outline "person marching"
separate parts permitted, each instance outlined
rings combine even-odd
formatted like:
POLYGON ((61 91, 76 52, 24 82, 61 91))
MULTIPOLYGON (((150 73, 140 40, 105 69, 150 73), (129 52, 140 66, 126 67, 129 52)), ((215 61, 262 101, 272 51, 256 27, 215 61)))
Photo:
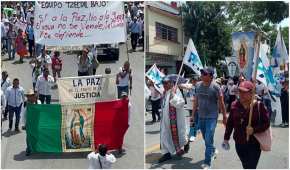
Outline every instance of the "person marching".
POLYGON ((130 89, 130 93, 131 95, 132 85, 132 70, 131 70, 129 61, 126 61, 123 66, 123 67, 120 68, 120 72, 118 73, 116 77, 116 81, 118 93, 118 98, 121 98, 121 93, 123 92, 127 92, 125 93, 129 94, 129 87, 130 89))
POLYGON ((19 127, 20 115, 22 106, 25 99, 23 87, 19 86, 19 79, 15 78, 13 81, 13 85, 7 88, 5 95, 7 101, 7 105, 9 114, 9 131, 11 131, 13 123, 13 120, 14 114, 15 112, 16 119, 15 126, 15 130, 16 132, 20 132, 19 127))
POLYGON ((215 130, 217 123, 219 110, 219 106, 223 114, 223 124, 226 125, 226 119, 227 119, 225 107, 223 100, 223 95, 221 90, 219 86, 213 81, 214 69, 210 67, 201 70, 201 82, 196 83, 196 89, 194 99, 192 117, 193 121, 197 109, 198 107, 199 121, 199 127, 202 133, 203 138, 205 142, 206 149, 205 150, 205 158, 204 163, 200 166, 205 169, 211 168, 211 164, 212 160, 216 159, 217 154, 217 150, 214 146, 214 136, 215 130))
POLYGON ((43 105, 45 100, 46 104, 50 104, 51 100, 51 88, 54 84, 54 80, 52 76, 48 74, 50 73, 49 72, 48 68, 45 68, 43 74, 39 76, 36 83, 35 90, 38 95, 39 99, 43 105))
POLYGON ((248 127, 249 116, 251 101, 253 97, 252 90, 255 88, 253 83, 249 81, 244 81, 239 84, 238 90, 239 88, 239 99, 235 100, 232 105, 230 111, 229 117, 226 126, 223 145, 229 146, 229 140, 233 130, 234 130, 233 137, 235 144, 236 151, 242 163, 243 169, 256 169, 261 153, 260 145, 258 141, 253 134, 263 132, 269 128, 270 124, 269 114, 267 110, 262 102, 254 102, 251 125, 253 127, 248 127), (247 134, 250 134, 249 140, 247 142, 247 134))
POLYGON ((186 128, 185 118, 184 111, 185 113, 184 106, 185 102, 179 89, 173 87, 174 85, 172 81, 166 76, 163 80, 164 91, 164 95, 162 103, 162 116, 160 126, 160 139, 161 151, 163 155, 158 162, 161 163, 168 160, 172 158, 171 155, 174 154, 180 156, 189 151, 189 146, 186 128), (184 147, 184 149, 181 148, 184 147))

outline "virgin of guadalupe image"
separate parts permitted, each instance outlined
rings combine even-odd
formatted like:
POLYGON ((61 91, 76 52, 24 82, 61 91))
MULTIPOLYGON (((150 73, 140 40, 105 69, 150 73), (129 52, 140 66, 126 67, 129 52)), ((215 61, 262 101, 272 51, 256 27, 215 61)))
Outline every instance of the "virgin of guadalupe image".
POLYGON ((79 110, 74 110, 74 116, 71 121, 70 126, 70 131, 72 140, 72 144, 77 148, 81 148, 81 146, 85 141, 85 137, 83 131, 84 123, 84 119, 82 115, 80 114, 79 110))
POLYGON ((247 53, 246 48, 247 48, 245 42, 245 40, 243 40, 242 42, 241 40, 241 45, 238 51, 239 63, 241 69, 244 69, 245 65, 246 67, 247 61, 247 56, 246 51, 247 53))

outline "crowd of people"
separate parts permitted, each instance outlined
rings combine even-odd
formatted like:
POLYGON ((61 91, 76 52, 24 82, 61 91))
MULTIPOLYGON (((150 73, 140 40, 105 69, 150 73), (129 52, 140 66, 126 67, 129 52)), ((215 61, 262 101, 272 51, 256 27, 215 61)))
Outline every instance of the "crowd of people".
MULTIPOLYGON (((14 60, 19 57, 19 61, 15 61, 20 64, 24 63, 24 59, 30 59, 29 64, 32 71, 31 75, 32 77, 31 89, 25 90, 22 86, 18 78, 14 78, 12 82, 7 71, 2 70, 1 81, 1 128, 2 126, 2 121, 9 121, 8 133, 12 131, 13 126, 16 133, 19 133, 21 124, 22 124, 22 130, 26 130, 26 108, 27 104, 50 104, 52 101, 52 90, 57 89, 57 79, 62 76, 63 64, 62 53, 57 50, 47 50, 45 46, 35 42, 33 26, 34 18, 34 2, 7 2, 1 2, 1 51, 2 59, 7 56, 6 60, 14 60)), ((132 86, 132 70, 128 61, 126 61, 113 78, 109 67, 105 69, 102 94, 113 100, 116 99, 128 100, 128 95, 131 94, 132 86), (117 89, 115 93, 113 89, 117 89)), ((130 2, 125 4, 126 16, 131 18, 126 18, 128 22, 128 31, 131 35, 133 52, 139 46, 144 46, 144 30, 143 11, 140 10, 142 5, 138 2, 132 3, 130 2)), ((86 76, 95 75, 99 66, 99 62, 97 59, 97 45, 90 45, 83 48, 83 49, 77 57, 77 76, 86 76)), ((116 160, 112 154, 108 155, 106 145, 101 145, 98 149, 87 156, 90 163, 90 168, 98 167, 102 169, 109 168, 116 160)), ((31 147, 27 145, 26 152, 27 156, 31 154, 31 147)), ((129 110, 128 123, 130 126, 130 112, 131 104, 129 101, 128 106, 129 110)), ((123 151, 121 147, 120 152, 123 151)))
POLYGON ((147 85, 150 90, 150 95, 149 99, 152 105, 152 123, 156 122, 156 115, 160 121, 160 135, 161 151, 163 155, 159 160, 159 163, 169 160, 174 153, 179 156, 189 151, 189 147, 188 143, 196 140, 197 133, 201 132, 205 145, 205 157, 204 162, 201 167, 205 169, 211 168, 212 161, 216 159, 218 152, 214 145, 214 136, 220 112, 222 115, 222 122, 226 128, 224 135, 223 145, 225 149, 229 149, 229 140, 232 133, 235 144, 236 151, 242 163, 243 168, 247 168, 256 169, 261 154, 260 141, 254 136, 258 133, 262 133, 269 129, 270 126, 288 127, 289 105, 288 77, 280 82, 282 86, 281 95, 276 94, 261 82, 257 80, 257 84, 247 80, 242 73, 239 77, 227 78, 214 78, 214 69, 210 67, 201 70, 201 76, 196 75, 192 75, 187 83, 180 83, 179 81, 175 87, 176 79, 172 79, 172 75, 165 75, 163 82, 164 92, 162 95, 151 80, 147 79, 147 85), (248 127, 251 102, 254 99, 251 127, 248 127), (190 126, 188 129, 185 117, 185 110, 189 110, 190 120, 190 126), (281 103, 279 108, 274 111, 271 105, 274 101, 281 103), (279 126, 276 122, 282 122, 279 126), (252 93, 255 89, 255 94, 252 93))
POLYGON ((142 0, 141 2, 135 1, 136 2, 131 2, 125 3, 124 7, 125 9, 125 15, 127 26, 127 34, 129 34, 131 39, 131 41, 132 51, 135 52, 136 51, 136 47, 138 46, 142 47, 142 51, 144 51, 144 5, 142 0))

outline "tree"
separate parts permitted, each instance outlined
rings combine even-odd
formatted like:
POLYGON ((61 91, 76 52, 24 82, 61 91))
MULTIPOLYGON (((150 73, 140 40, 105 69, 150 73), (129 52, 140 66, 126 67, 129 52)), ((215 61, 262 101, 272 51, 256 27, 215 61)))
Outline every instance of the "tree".
POLYGON ((216 66, 219 60, 223 59, 225 56, 229 56, 231 51, 230 47, 231 31, 226 23, 225 10, 225 2, 186 2, 182 7, 182 12, 184 23, 183 28, 184 26, 185 35, 192 38, 200 57, 203 64, 207 63, 207 65, 216 66))

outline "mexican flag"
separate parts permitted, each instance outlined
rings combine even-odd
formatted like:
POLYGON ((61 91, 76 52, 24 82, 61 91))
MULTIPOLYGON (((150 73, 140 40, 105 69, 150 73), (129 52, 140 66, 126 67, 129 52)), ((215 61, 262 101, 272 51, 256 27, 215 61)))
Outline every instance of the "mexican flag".
POLYGON ((116 149, 121 149, 123 142, 124 136, 128 128, 128 100, 121 100, 117 99, 117 100, 98 102, 91 104, 69 104, 65 105, 57 104, 42 105, 30 104, 27 107, 27 122, 26 129, 28 146, 31 148, 32 152, 74 152, 91 151, 100 144, 106 144, 109 150, 116 149))

